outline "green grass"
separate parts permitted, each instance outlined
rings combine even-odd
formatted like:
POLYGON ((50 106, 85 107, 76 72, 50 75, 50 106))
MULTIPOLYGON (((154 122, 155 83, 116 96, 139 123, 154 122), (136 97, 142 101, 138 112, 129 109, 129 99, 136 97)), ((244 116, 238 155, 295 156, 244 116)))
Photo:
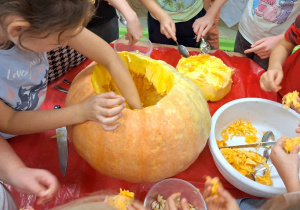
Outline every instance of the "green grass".
MULTIPOLYGON (((220 49, 224 51, 233 52, 234 50, 234 44, 235 40, 233 39, 221 38, 220 36, 219 40, 220 44, 220 49)), ((127 29, 125 28, 119 28, 119 35, 120 37, 124 35, 127 31, 127 29)), ((147 37, 148 39, 149 37, 148 32, 147 30, 143 30, 143 36, 147 37)), ((298 46, 292 51, 295 52, 298 48, 299 50, 300 46, 298 46)))
MULTIPOLYGON (((126 34, 127 30, 126 28, 120 27, 119 30, 119 37, 120 37, 126 34)), ((143 36, 147 37, 148 38, 149 38, 148 31, 147 30, 143 30, 143 36)))

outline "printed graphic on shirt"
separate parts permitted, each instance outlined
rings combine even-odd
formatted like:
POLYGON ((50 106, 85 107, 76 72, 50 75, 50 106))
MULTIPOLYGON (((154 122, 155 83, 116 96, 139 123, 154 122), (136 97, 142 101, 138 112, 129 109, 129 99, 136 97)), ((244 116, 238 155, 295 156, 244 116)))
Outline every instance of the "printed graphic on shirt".
POLYGON ((40 106, 39 102, 41 97, 45 97, 45 90, 47 86, 47 81, 48 79, 47 74, 48 74, 47 71, 44 77, 40 82, 40 84, 34 86, 20 87, 18 93, 18 95, 20 100, 15 108, 15 110, 33 110, 40 106))
POLYGON ((161 8, 167 11, 174 12, 180 12, 185 10, 191 7, 195 4, 196 0, 156 0, 156 1, 161 8))
POLYGON ((294 7, 294 2, 298 1, 296 0, 254 0, 253 3, 252 11, 252 15, 260 17, 269 22, 278 23, 276 24, 281 24, 285 22, 291 13, 294 7))
POLYGON ((15 110, 19 111, 32 110, 38 110, 44 102, 46 95, 48 76, 48 70, 49 66, 47 58, 45 53, 40 54, 24 52, 15 47, 8 51, 2 52, 2 57, 6 56, 6 59, 2 59, 0 64, 0 72, 2 72, 0 75, 0 99, 9 106, 15 110))

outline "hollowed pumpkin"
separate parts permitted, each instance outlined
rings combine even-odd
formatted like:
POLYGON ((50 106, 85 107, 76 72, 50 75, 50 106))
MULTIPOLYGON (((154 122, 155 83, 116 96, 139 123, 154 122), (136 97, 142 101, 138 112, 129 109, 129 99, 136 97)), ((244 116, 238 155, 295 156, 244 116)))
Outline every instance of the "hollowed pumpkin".
MULTIPOLYGON (((120 120, 121 126, 113 132, 107 132, 103 130, 100 124, 91 121, 68 127, 68 133, 79 155, 89 163, 94 169, 103 174, 119 179, 135 182, 155 182, 174 175, 187 169, 196 159, 205 146, 211 127, 211 118, 206 100, 198 86, 190 80, 179 73, 176 69, 162 61, 156 60, 137 54, 125 52, 121 52, 120 55, 130 71, 141 98, 144 108, 140 110, 132 110, 126 107, 120 120)), ((105 68, 100 65, 87 68, 77 75, 73 81, 66 99, 66 106, 78 103, 98 93, 113 91, 119 93, 118 89, 105 68)))

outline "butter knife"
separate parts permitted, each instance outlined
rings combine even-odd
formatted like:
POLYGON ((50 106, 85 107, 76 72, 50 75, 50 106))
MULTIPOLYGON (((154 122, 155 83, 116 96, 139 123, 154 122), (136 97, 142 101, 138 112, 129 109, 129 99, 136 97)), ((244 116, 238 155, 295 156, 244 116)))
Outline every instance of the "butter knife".
POLYGON ((247 148, 251 147, 264 146, 271 146, 275 145, 276 141, 272 141, 270 142, 266 142, 252 143, 240 145, 228 146, 223 146, 219 147, 219 149, 228 148, 247 148))
MULTIPOLYGON (((60 168, 63 176, 65 176, 66 172, 67 165, 68 159, 68 149, 67 132, 66 127, 56 128, 56 134, 58 151, 60 168)), ((54 109, 57 109, 62 108, 58 105, 56 105, 55 104, 54 109)))

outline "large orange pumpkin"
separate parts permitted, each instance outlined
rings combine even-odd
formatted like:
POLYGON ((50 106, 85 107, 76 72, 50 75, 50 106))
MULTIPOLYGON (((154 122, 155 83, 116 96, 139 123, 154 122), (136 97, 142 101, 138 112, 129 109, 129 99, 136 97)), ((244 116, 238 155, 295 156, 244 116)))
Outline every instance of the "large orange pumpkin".
MULTIPOLYGON (((173 67, 160 60, 154 60, 145 56, 133 53, 121 52, 120 55, 130 71, 139 93, 144 107, 142 110, 132 110, 126 107, 120 120, 121 126, 113 132, 107 132, 103 130, 100 124, 91 121, 68 127, 68 133, 79 155, 89 163, 94 169, 103 174, 116 178, 133 182, 155 182, 174 175, 187 169, 196 159, 205 146, 211 127, 211 118, 206 100, 198 86, 182 75, 173 67)), ((78 103, 98 93, 113 91, 119 93, 118 89, 105 68, 100 65, 87 68, 77 75, 73 81, 66 99, 66 106, 78 103)))

